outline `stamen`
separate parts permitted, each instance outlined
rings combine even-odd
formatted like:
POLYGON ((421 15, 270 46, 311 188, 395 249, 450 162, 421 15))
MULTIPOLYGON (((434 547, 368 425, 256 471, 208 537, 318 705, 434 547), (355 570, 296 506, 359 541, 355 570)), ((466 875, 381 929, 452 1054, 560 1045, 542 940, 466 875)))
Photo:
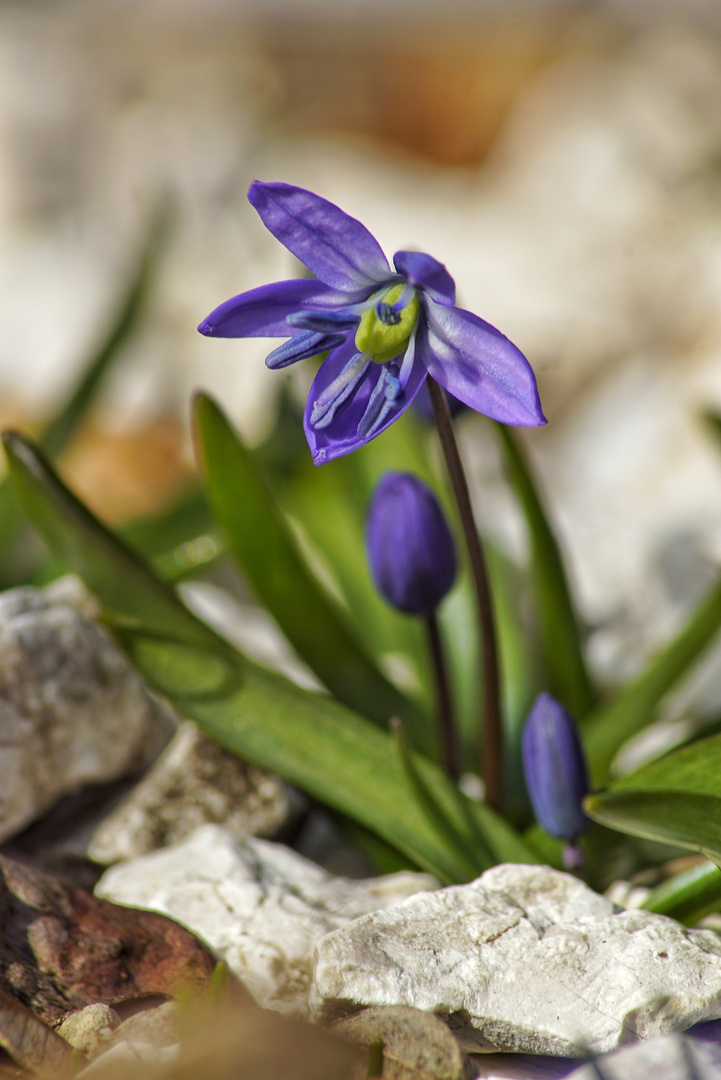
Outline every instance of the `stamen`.
POLYGON ((370 362, 367 357, 356 353, 346 364, 338 375, 325 389, 313 403, 310 422, 316 428, 324 428, 332 421, 338 408, 345 402, 355 389, 366 370, 370 362))
POLYGON ((394 310, 394 307, 386 302, 379 302, 376 307, 376 313, 381 322, 388 326, 397 325, 401 320, 401 312, 394 310))
POLYGON ((308 310, 295 312, 287 316, 286 320, 292 327, 299 327, 316 332, 323 332, 328 333, 342 331, 348 331, 356 328, 360 320, 360 316, 344 309, 339 311, 326 310, 320 311, 314 311, 308 310))
POLYGON ((401 388, 404 390, 410 377, 413 367, 415 352, 417 333, 417 326, 413 331, 409 340, 402 362, 398 377, 401 388))
POLYGON ((325 333, 317 333, 306 331, 293 336, 285 341, 268 355, 265 362, 267 367, 273 370, 284 368, 300 360, 305 359, 334 348, 345 341, 345 335, 337 333, 329 335, 325 333))
POLYGON ((405 395, 400 385, 397 375, 390 370, 391 365, 383 366, 381 374, 371 394, 364 414, 357 428, 357 433, 360 439, 367 439, 373 436, 384 422, 391 411, 398 408, 403 402, 405 395))

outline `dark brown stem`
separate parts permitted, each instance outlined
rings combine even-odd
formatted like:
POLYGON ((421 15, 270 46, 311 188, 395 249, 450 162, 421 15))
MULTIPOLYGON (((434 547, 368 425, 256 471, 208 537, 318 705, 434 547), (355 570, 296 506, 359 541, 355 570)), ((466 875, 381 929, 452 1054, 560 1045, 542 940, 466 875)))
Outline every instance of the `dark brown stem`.
POLYGON ((490 587, 483 549, 473 517, 467 482, 452 427, 452 422, 444 390, 429 376, 427 382, 443 452, 453 488, 465 537, 475 589, 480 631, 481 667, 483 677, 482 748, 480 768, 485 786, 485 802, 499 810, 501 799, 502 737, 499 666, 495 624, 490 587))
POLYGON ((426 619, 430 651, 434 669, 439 737, 443 752, 444 766, 449 777, 455 781, 459 779, 461 771, 460 750, 452 700, 441 634, 436 613, 432 612, 426 619))

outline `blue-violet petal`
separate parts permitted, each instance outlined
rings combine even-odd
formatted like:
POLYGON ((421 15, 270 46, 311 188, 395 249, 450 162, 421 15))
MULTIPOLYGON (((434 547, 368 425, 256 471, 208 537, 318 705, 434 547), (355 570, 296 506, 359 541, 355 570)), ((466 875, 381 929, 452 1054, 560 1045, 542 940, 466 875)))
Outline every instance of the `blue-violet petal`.
POLYGON ((326 285, 347 292, 382 282, 393 276, 386 258, 379 244, 365 226, 332 203, 304 189, 280 182, 270 183, 255 181, 249 189, 248 198, 271 233, 326 285))

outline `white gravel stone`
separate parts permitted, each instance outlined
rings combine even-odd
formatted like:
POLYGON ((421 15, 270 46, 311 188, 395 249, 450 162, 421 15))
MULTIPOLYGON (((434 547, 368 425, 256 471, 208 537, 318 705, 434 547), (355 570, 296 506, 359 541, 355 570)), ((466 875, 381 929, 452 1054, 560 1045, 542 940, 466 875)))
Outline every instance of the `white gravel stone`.
POLYGON ((654 1080, 717 1080, 721 1074, 721 1047, 718 1043, 677 1035, 667 1035, 621 1048, 600 1059, 597 1067, 591 1063, 583 1065, 569 1075, 566 1080, 626 1080, 641 1080, 647 1078, 654 1080))
POLYGON ((282 845, 253 838, 237 842, 222 827, 209 825, 196 830, 186 842, 109 869, 98 882, 95 894, 118 903, 164 913, 182 923, 208 943, 243 982, 261 1006, 290 1014, 305 1015, 313 967, 314 948, 323 936, 365 914, 400 902, 419 891, 437 888, 437 882, 427 874, 402 873, 359 881, 337 878, 282 845))
POLYGON ((273 836, 288 819, 290 808, 286 790, 279 779, 244 761, 202 735, 191 721, 185 721, 156 763, 125 800, 97 827, 88 849, 89 858, 106 865, 135 858, 180 841, 204 824, 222 824, 231 836, 240 838, 250 835, 273 836))
POLYGON ((67 1015, 57 1030, 58 1034, 72 1046, 90 1059, 94 1058, 106 1048, 114 1032, 121 1024, 120 1016, 105 1003, 95 1003, 67 1015))
POLYGON ((76 578, 64 578, 41 591, 29 587, 10 590, 0 597, 0 841, 11 836, 51 806, 59 797, 88 783, 109 781, 150 763, 173 731, 167 710, 153 700, 107 631, 94 620, 95 603, 76 578))
POLYGON ((326 936, 319 945, 310 1006, 317 1017, 328 1019, 363 1006, 407 1005, 444 1015, 466 1049, 507 1051, 566 1056, 606 1052, 623 1043, 686 1028, 697 1021, 721 1016, 721 939, 711 931, 687 930, 671 919, 642 910, 623 911, 573 877, 544 867, 505 864, 491 869, 473 883, 414 897, 389 910, 376 912, 326 936))

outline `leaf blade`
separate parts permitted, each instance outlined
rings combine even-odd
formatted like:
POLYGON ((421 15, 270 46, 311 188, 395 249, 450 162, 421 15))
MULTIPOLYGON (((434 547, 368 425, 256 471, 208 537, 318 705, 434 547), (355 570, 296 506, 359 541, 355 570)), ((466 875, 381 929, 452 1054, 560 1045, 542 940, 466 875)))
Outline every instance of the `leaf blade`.
POLYGON ((597 697, 584 658, 580 621, 574 604, 559 545, 550 523, 542 498, 518 439, 506 424, 493 423, 500 440, 509 478, 525 516, 530 540, 534 587, 541 640, 549 679, 547 688, 579 721, 592 709, 597 697))
POLYGON ((587 719, 583 727, 585 745, 589 758, 594 784, 602 784, 606 779, 615 754, 624 742, 651 722, 657 705, 707 648, 721 627, 721 578, 697 605, 680 632, 654 659, 640 676, 622 689, 611 701, 598 707, 587 719))
POLYGON ((197 394, 194 405, 195 429, 212 507, 224 535, 226 545, 262 603, 277 622, 296 651, 336 698, 379 723, 387 724, 392 716, 399 715, 417 730, 421 721, 414 706, 382 675, 340 615, 312 578, 282 515, 253 458, 217 404, 207 395, 197 394))
MULTIPOLYGON (((111 626, 146 680, 220 744, 283 777, 378 834, 413 861, 445 882, 461 881, 468 875, 464 860, 454 853, 452 839, 444 843, 421 809, 409 801, 402 769, 392 748, 390 735, 329 697, 304 691, 282 677, 251 663, 191 614, 174 594, 65 487, 42 456, 18 434, 6 433, 4 438, 10 471, 22 506, 58 556, 83 577, 100 602, 111 626)), ((457 803, 459 795, 437 765, 417 754, 413 762, 458 831, 468 835, 467 819, 457 803)), ((519 861, 536 861, 518 836, 488 808, 470 806, 494 855, 505 844, 519 861)))

